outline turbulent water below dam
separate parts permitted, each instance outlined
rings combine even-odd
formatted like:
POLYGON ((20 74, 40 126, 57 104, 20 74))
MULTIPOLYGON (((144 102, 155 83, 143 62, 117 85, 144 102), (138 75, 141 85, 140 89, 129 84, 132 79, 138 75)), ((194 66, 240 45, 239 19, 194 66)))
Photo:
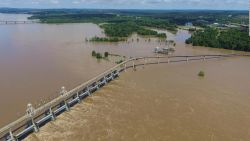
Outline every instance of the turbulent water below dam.
POLYGON ((250 137, 250 77, 249 73, 250 71, 249 58, 239 57, 234 58, 219 59, 202 62, 201 61, 185 63, 167 64, 153 65, 139 68, 135 71, 131 70, 121 74, 121 76, 74 107, 68 112, 64 113, 58 117, 56 121, 51 122, 41 128, 40 132, 29 136, 25 141, 53 141, 57 140, 66 141, 70 140, 79 141, 99 141, 115 141, 119 140, 130 141, 165 141, 167 140, 176 141, 247 141, 250 137), (205 77, 200 79, 197 75, 200 70, 205 71, 205 77))

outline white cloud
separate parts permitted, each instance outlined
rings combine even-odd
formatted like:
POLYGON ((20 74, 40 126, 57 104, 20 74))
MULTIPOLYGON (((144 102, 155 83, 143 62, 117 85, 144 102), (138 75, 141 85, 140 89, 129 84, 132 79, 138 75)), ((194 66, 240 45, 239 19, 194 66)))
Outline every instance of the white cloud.
POLYGON ((57 0, 51 0, 49 1, 53 4, 59 4, 59 1, 57 0))
POLYGON ((76 4, 80 4, 80 1, 74 1, 71 3, 76 4))

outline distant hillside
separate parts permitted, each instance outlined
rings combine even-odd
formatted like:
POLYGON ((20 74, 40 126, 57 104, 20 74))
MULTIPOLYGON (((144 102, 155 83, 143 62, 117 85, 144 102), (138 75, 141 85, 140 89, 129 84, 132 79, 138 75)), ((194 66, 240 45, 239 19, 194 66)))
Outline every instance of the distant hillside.
POLYGON ((166 19, 174 24, 183 25, 188 22, 192 22, 194 25, 198 25, 198 26, 206 24, 217 23, 240 23, 248 24, 249 20, 248 19, 248 11, 236 11, 214 10, 124 10, 102 9, 27 9, 5 8, 0 8, 0 12, 3 13, 25 13, 37 15, 37 16, 41 15, 68 14, 117 14, 127 16, 152 17, 151 18, 166 20, 166 19))

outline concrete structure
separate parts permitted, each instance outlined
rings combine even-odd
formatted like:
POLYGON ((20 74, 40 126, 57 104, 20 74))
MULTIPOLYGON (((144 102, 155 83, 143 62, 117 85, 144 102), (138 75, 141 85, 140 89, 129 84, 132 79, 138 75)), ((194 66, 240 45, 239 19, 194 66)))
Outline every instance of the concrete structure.
POLYGON ((15 24, 29 24, 40 23, 37 21, 0 21, 0 25, 4 25, 15 24))
POLYGON ((61 91, 59 96, 48 103, 36 109, 33 108, 32 104, 27 105, 26 115, 22 117, 0 129, 0 141, 18 141, 23 139, 33 132, 39 132, 39 128, 40 128, 47 123, 56 119, 57 116, 66 111, 69 111, 71 107, 80 102, 85 98, 89 96, 111 81, 118 77, 121 72, 125 71, 130 68, 134 69, 138 66, 142 66, 144 67, 151 64, 170 63, 184 62, 199 61, 203 61, 213 59, 229 57, 244 56, 250 56, 250 55, 227 54, 229 55, 208 55, 186 56, 168 56, 146 57, 132 58, 108 70, 88 81, 84 83, 69 91, 67 91, 65 87, 61 87, 61 91))

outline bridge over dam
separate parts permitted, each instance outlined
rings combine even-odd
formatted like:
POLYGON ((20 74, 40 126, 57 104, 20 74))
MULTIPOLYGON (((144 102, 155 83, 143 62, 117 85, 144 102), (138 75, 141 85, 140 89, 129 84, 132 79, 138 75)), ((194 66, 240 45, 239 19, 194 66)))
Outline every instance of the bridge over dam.
POLYGON ((23 24, 32 24, 39 23, 39 21, 33 21, 29 20, 21 21, 1 21, 0 19, 0 25, 10 25, 23 24))
POLYGON ((144 67, 148 65, 159 64, 165 64, 183 62, 203 61, 223 58, 243 56, 249 57, 250 55, 230 54, 223 55, 206 55, 184 56, 167 56, 145 57, 132 58, 113 67, 93 78, 84 83, 69 91, 67 91, 63 86, 59 96, 51 101, 37 108, 33 108, 32 104, 28 104, 27 107, 26 114, 20 118, 13 122, 0 129, 0 141, 18 141, 22 140, 30 134, 34 132, 39 132, 39 129, 47 123, 51 121, 56 120, 57 116, 66 111, 70 111, 70 108, 84 100, 86 97, 91 96, 94 92, 99 90, 105 85, 106 85, 111 81, 117 78, 122 72, 126 72, 126 70, 131 69, 136 69, 136 67, 144 67))

